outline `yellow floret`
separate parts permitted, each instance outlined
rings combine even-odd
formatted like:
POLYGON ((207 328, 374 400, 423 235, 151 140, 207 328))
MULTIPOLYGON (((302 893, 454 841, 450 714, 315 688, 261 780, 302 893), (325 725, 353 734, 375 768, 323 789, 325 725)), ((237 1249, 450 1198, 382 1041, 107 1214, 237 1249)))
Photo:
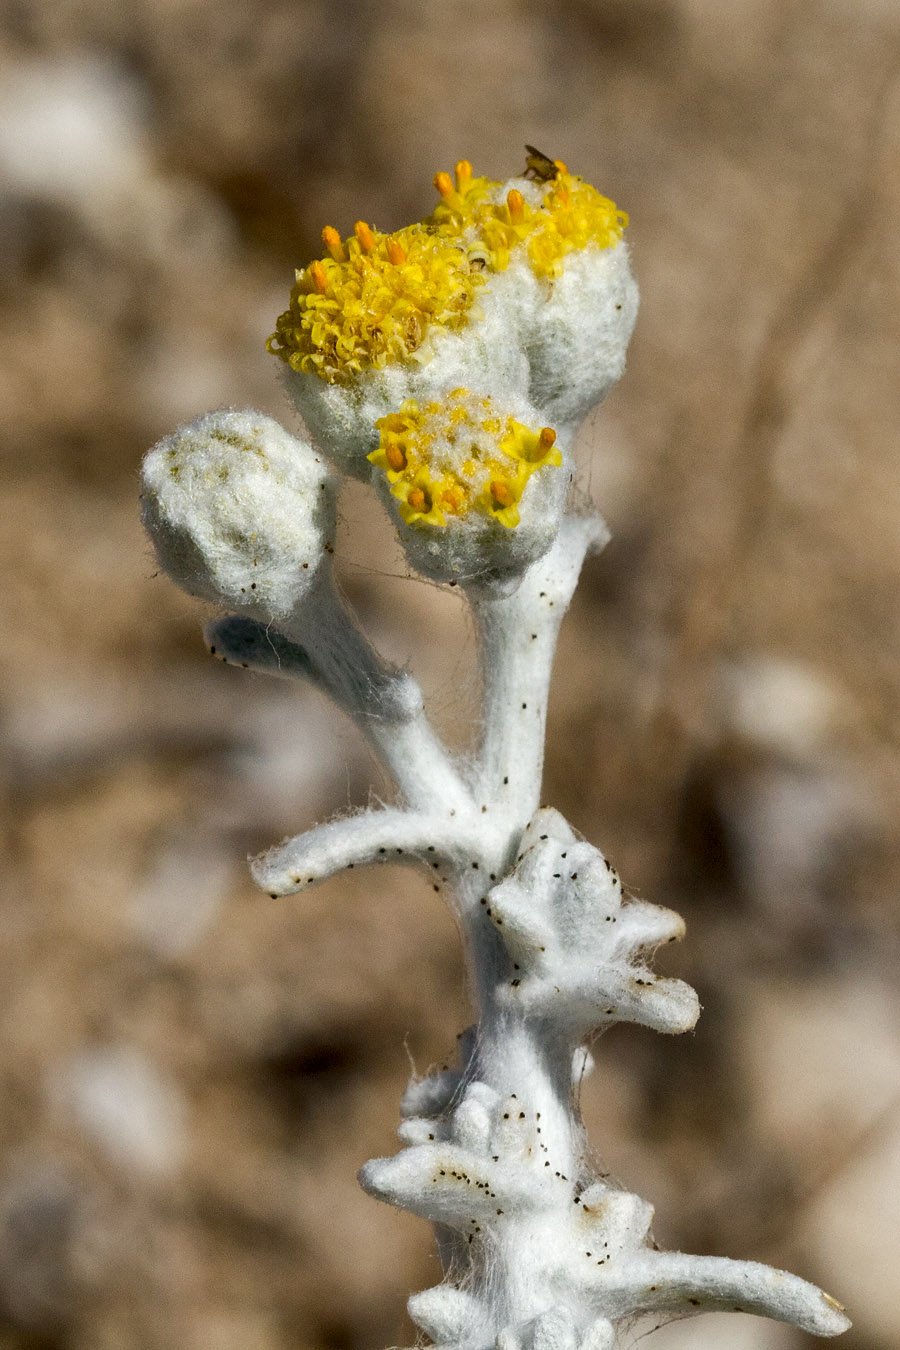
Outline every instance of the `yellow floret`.
POLYGON ((453 390, 443 402, 432 402, 421 408, 415 400, 408 400, 398 410, 375 423, 380 433, 380 446, 367 457, 372 463, 383 470, 398 501, 401 516, 407 524, 444 527, 448 516, 463 517, 472 512, 495 520, 508 529, 519 524, 518 503, 531 475, 545 466, 558 466, 563 462, 551 427, 533 431, 512 417, 496 413, 489 397, 480 398, 462 388, 453 390))
POLYGON ((569 253, 590 246, 605 248, 614 246, 622 237, 628 222, 627 214, 580 178, 561 171, 554 180, 544 185, 540 206, 531 206, 517 189, 512 189, 501 203, 487 199, 490 190, 499 186, 484 179, 473 181, 473 188, 455 209, 445 200, 435 211, 432 220, 445 238, 467 238, 470 257, 476 258, 490 271, 504 271, 519 245, 524 246, 535 275, 552 278, 559 275, 564 257, 569 253))
POLYGON ((406 523, 430 524, 440 526, 446 526, 446 520, 440 509, 441 501, 441 485, 433 481, 426 466, 421 466, 412 477, 398 481, 392 489, 392 493, 400 500, 399 512, 406 523))
POLYGON ((518 505, 528 477, 519 471, 511 475, 502 471, 502 466, 494 466, 494 472, 482 492, 478 503, 483 513, 490 515, 508 528, 515 528, 520 520, 518 505))
POLYGON ((461 246, 418 224, 389 235, 361 228, 344 243, 332 240, 330 255, 297 272, 288 310, 279 317, 266 348, 295 370, 310 371, 330 382, 345 380, 367 367, 383 367, 390 362, 415 357, 431 324, 450 329, 461 326, 484 277, 472 268, 461 246), (339 251, 346 254, 345 261, 337 261, 339 251))
POLYGON ((346 382, 365 369, 413 359, 427 359, 426 339, 430 329, 457 329, 467 321, 476 295, 489 273, 505 270, 513 257, 525 256, 537 276, 552 279, 559 275, 566 255, 576 249, 613 247, 621 238, 628 218, 614 203, 565 169, 560 161, 549 162, 554 176, 541 181, 541 202, 533 206, 517 188, 510 189, 504 201, 496 200, 499 184, 485 177, 473 177, 469 161, 458 162, 453 180, 445 171, 434 176, 440 200, 430 218, 389 235, 380 233, 361 220, 345 242, 331 226, 322 231, 327 255, 297 273, 288 308, 279 318, 266 348, 296 371, 311 372, 329 382, 346 382))
POLYGON ((509 418, 506 433, 500 443, 501 450, 511 458, 522 462, 527 468, 528 475, 547 463, 558 467, 562 462, 561 453, 555 444, 556 434, 552 428, 546 427, 536 433, 517 421, 509 418))

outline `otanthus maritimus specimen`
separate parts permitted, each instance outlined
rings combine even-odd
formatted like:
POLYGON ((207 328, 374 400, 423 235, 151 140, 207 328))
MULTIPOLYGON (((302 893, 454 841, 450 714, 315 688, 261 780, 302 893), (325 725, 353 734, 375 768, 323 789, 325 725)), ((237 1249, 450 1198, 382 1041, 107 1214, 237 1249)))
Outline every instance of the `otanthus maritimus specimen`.
POLYGON ((601 549, 609 536, 600 515, 571 501, 573 433, 620 376, 637 309, 621 210, 561 164, 530 150, 526 175, 501 183, 475 176, 468 161, 434 177, 440 201, 428 219, 387 235, 360 221, 349 240, 323 230, 324 256, 301 271, 270 342, 309 434, 298 439, 256 411, 209 413, 163 440, 146 456, 143 513, 161 563, 185 590, 232 610, 207 629, 211 653, 244 667, 313 681, 353 717, 397 782, 397 804, 334 820, 277 846, 251 863, 254 880, 273 896, 302 891, 350 865, 402 860, 445 882, 463 935, 478 1020, 460 1039, 458 1069, 412 1081, 402 1102, 401 1152, 366 1164, 359 1177, 368 1193, 433 1221, 445 1282, 410 1298, 410 1316, 437 1346, 474 1350, 612 1350, 635 1320, 732 1309, 766 1315, 828 1337, 849 1326, 838 1302, 793 1275, 755 1263, 659 1251, 651 1238, 652 1207, 592 1171, 571 1087, 591 1063, 586 1045, 602 1027, 627 1020, 667 1034, 690 1030, 700 1013, 697 995, 686 983, 653 975, 647 954, 684 933, 677 914, 624 896, 616 870, 539 798, 549 682, 557 634, 587 554, 601 549), (457 585, 471 608, 482 665, 483 719, 479 751, 471 762, 456 763, 429 726, 416 681, 381 658, 356 626, 332 578, 336 490, 341 473, 369 482, 395 522, 410 568, 432 581, 457 585))

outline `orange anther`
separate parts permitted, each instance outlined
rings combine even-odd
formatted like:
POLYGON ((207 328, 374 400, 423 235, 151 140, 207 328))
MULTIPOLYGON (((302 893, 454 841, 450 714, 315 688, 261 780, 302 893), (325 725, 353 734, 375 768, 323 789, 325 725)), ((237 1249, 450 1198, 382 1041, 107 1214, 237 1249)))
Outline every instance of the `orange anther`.
POLYGON ((554 159, 553 163, 559 172, 559 173, 566 174, 568 173, 568 168, 565 162, 560 159, 554 159))
POLYGON ((354 226, 354 231, 361 247, 362 251, 367 254, 371 252, 375 246, 375 238, 371 229, 367 223, 363 221, 357 221, 354 226))
POLYGON ((490 484, 490 493, 496 503, 502 508, 506 507, 512 504, 514 499, 511 491, 508 485, 502 481, 498 480, 493 480, 490 484))
POLYGON ((545 451, 549 450, 555 443, 557 436, 555 430, 549 427, 545 427, 540 430, 539 439, 540 447, 545 451))
POLYGON ((570 202, 570 194, 568 188, 561 184, 557 184, 554 189, 554 194, 558 202, 563 206, 568 206, 570 202))
POLYGON ((416 512, 425 513, 431 509, 431 503, 423 489, 419 487, 414 487, 409 492, 407 498, 408 505, 416 512))
POLYGON ((473 172, 472 164, 466 160, 459 160, 455 166, 455 171, 456 189, 463 196, 470 188, 473 172))
POLYGON ((507 196, 507 205, 509 210, 511 221, 515 224, 521 224, 524 219, 525 211, 525 205, 523 195, 516 189, 511 189, 507 196))
POLYGON ((346 259, 346 254, 339 234, 337 230, 330 226, 326 226, 322 231, 322 240, 326 249, 334 261, 338 263, 343 263, 346 259))
POLYGON ((324 294, 327 287, 327 274, 323 263, 319 260, 315 260, 309 266, 309 274, 316 291, 320 294, 324 294))
POLYGON ((385 457, 391 469, 397 472, 401 471, 407 467, 407 458, 402 446, 396 443, 390 443, 385 450, 385 457))
POLYGON ((388 238, 386 245, 386 249, 388 258, 391 263, 396 266, 402 265, 407 260, 407 254, 405 249, 398 239, 388 238))
POLYGON ((455 190, 453 182, 448 173, 441 171, 434 175, 433 183, 436 189, 443 198, 447 198, 453 195, 455 190))

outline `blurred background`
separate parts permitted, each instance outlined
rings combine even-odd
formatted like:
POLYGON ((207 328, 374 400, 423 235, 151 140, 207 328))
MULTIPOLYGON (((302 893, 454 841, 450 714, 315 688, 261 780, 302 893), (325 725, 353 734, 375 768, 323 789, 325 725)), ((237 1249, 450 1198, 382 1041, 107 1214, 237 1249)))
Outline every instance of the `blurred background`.
MULTIPOLYGON (((900 6, 896 0, 566 0, 5 0, 0 10, 0 250, 3 586, 2 705, 4 891, 0 916, 0 1350, 371 1350, 412 1343, 404 1298, 439 1276, 427 1225, 365 1198, 354 1181, 362 1161, 394 1150, 399 1097, 411 1068, 443 1061, 469 1014, 454 925, 425 881, 403 870, 358 871, 300 897, 272 901, 251 887, 244 856, 389 787, 350 726, 313 693, 210 662, 199 635, 203 611, 158 574, 137 520, 137 465, 153 440, 211 406, 252 404, 295 425, 263 343, 326 223, 347 234, 358 216, 390 230, 431 210, 433 172, 464 156, 495 178, 522 170, 525 140, 564 160, 625 208, 643 303, 625 379, 581 436, 581 482, 610 520, 614 541, 588 568, 562 637, 543 796, 613 858, 631 892, 681 910, 689 938, 664 964, 696 985, 705 1010, 695 1035, 672 1040, 621 1027, 602 1040, 583 1104, 594 1150, 623 1182, 655 1202, 661 1244, 788 1265, 844 1300, 856 1322, 844 1350, 890 1350, 900 1344, 900 931, 898 347, 900 320, 900 6)), ((422 678, 435 719, 456 746, 469 745, 477 688, 467 617, 455 597, 408 579, 388 530, 363 492, 344 499, 340 548, 343 584, 373 639, 422 678)), ((802 1350, 803 1335, 747 1317, 683 1322, 652 1337, 659 1350, 802 1350)))

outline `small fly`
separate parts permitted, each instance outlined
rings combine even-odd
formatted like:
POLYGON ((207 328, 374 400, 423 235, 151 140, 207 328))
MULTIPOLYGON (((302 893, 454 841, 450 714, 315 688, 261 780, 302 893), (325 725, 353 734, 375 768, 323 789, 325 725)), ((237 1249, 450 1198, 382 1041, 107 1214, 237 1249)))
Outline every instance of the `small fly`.
POLYGON ((526 144, 526 169, 525 176, 539 182, 547 182, 555 180, 561 172, 560 162, 552 159, 534 147, 526 144))

